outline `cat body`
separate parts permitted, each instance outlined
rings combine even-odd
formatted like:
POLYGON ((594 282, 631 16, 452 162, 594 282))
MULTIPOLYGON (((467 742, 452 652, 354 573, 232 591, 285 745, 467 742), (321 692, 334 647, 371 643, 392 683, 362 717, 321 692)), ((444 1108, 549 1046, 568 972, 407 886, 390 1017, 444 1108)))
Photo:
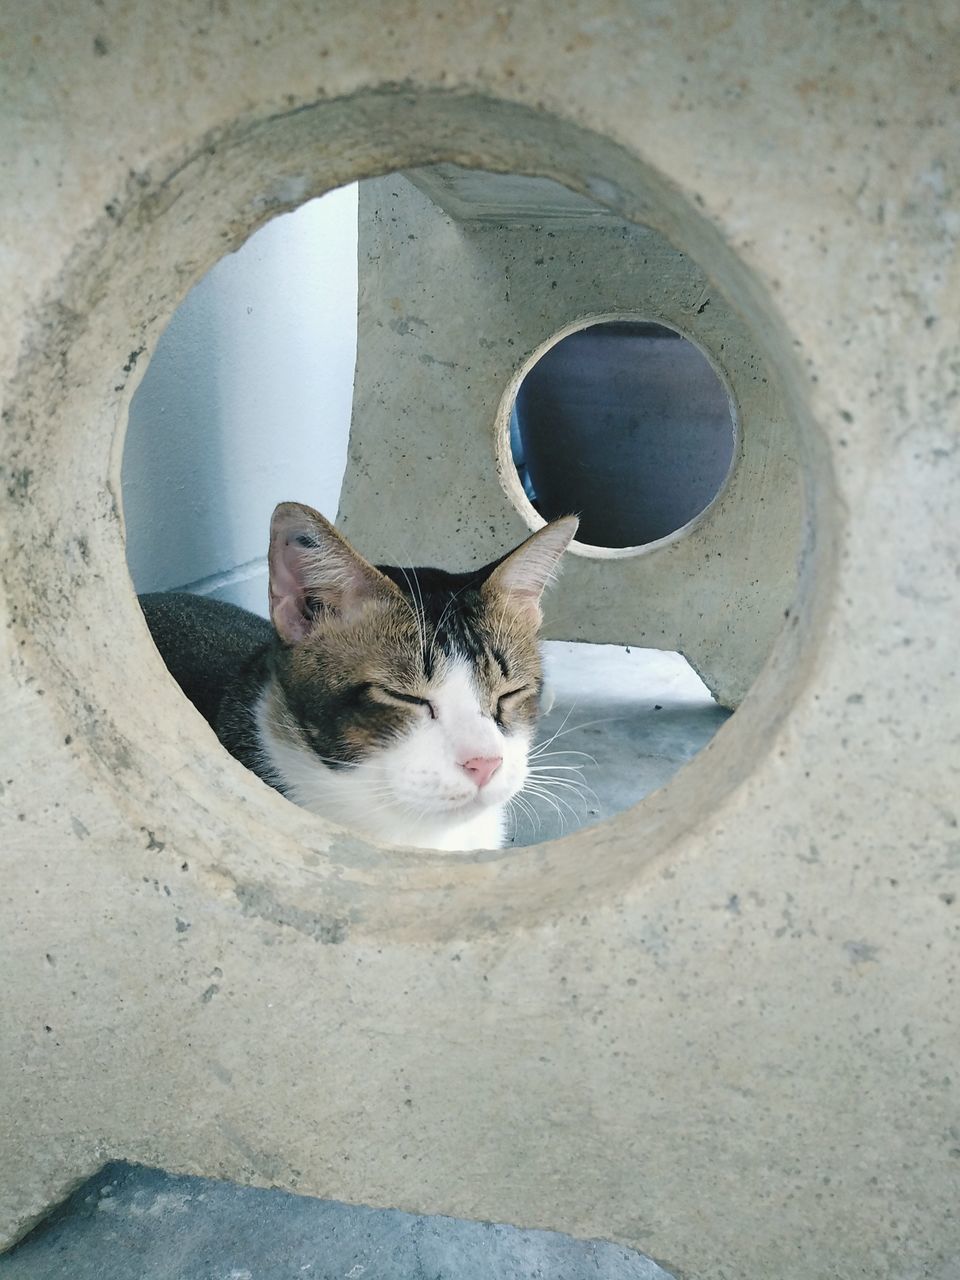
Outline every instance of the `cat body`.
POLYGON ((176 592, 141 596, 141 605, 157 647, 180 686, 236 758, 295 803, 379 841, 451 851, 502 845, 509 802, 524 786, 543 682, 537 637, 540 596, 577 527, 573 517, 548 525, 500 560, 469 574, 370 565, 321 515, 299 504, 283 503, 273 515, 270 552, 271 623, 227 603, 176 592))

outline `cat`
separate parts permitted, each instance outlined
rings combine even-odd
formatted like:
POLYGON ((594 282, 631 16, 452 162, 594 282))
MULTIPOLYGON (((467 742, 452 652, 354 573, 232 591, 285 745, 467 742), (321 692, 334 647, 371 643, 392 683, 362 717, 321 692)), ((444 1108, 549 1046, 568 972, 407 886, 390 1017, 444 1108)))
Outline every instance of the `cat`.
POLYGON ((231 604, 183 593, 154 593, 139 597, 152 637, 174 678, 234 756, 291 801, 380 842, 449 851, 503 847, 509 801, 524 787, 543 685, 538 633, 541 622, 540 600, 579 524, 573 516, 552 521, 502 558, 469 573, 372 565, 319 512, 298 503, 284 502, 273 512, 268 559, 270 622, 231 604))

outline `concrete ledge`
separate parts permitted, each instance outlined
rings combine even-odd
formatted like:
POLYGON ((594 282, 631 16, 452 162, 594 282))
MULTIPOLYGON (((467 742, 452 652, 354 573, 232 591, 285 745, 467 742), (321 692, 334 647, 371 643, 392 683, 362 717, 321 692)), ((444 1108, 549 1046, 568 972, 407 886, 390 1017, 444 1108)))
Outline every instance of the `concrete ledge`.
POLYGON ((655 1263, 624 1247, 601 1241, 580 1241, 556 1233, 525 1230, 503 1224, 466 1222, 441 1216, 419 1217, 394 1210, 379 1210, 189 1177, 173 1177, 156 1170, 113 1164, 85 1184, 2 1263, 6 1280, 62 1280, 65 1256, 71 1280, 150 1280, 175 1275, 187 1277, 221 1276, 236 1280, 287 1280, 291 1277, 347 1277, 380 1280, 428 1276, 435 1280, 516 1280, 521 1276, 556 1275, 571 1280, 671 1280, 655 1263))

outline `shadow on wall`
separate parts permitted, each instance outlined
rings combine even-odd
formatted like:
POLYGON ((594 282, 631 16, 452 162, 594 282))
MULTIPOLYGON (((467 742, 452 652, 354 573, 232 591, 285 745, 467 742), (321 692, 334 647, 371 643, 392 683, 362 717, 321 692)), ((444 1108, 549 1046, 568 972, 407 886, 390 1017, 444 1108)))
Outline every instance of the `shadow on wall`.
POLYGON ((278 500, 303 499, 334 519, 346 461, 356 357, 357 271, 357 188, 355 184, 330 193, 268 223, 235 253, 221 260, 189 293, 164 333, 131 406, 122 473, 128 562, 137 592, 184 588, 227 599, 262 614, 266 612, 266 537, 271 513, 278 500))
POLYGON ((512 1280, 532 1276, 562 1277, 566 1280, 672 1280, 664 1270, 634 1251, 609 1242, 577 1240, 557 1233, 437 1216, 417 1216, 394 1210, 378 1210, 205 1179, 173 1175, 137 1166, 112 1164, 84 1185, 0 1263, 6 1280, 113 1280, 165 1280, 172 1276, 193 1280, 233 1277, 237 1280, 286 1280, 290 1277, 361 1277, 365 1280, 393 1280, 428 1276, 435 1280, 512 1280))

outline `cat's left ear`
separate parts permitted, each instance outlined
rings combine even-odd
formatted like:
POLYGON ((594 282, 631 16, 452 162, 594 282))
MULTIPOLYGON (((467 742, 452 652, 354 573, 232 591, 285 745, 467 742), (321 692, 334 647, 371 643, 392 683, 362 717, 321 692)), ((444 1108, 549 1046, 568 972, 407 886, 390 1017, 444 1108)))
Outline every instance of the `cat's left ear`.
POLYGON ((483 591, 484 595, 505 597, 517 612, 523 616, 533 627, 539 627, 542 620, 540 601, 543 591, 556 575, 560 559, 577 532, 579 521, 577 516, 567 516, 551 522, 531 536, 497 565, 485 581, 483 591))
POLYGON ((277 506, 272 517, 269 556, 269 591, 271 620, 282 640, 292 645, 304 639, 321 611, 348 617, 374 599, 399 594, 391 581, 358 553, 324 516, 304 504, 285 502, 277 506))

